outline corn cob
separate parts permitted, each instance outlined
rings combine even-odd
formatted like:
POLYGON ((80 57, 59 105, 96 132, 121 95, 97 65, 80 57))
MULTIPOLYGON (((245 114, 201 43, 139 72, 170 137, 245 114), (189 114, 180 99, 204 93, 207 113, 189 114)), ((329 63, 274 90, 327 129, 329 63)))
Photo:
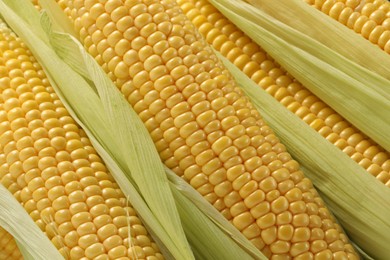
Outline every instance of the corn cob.
POLYGON ((299 167, 250 103, 189 20, 185 16, 175 1, 170 0, 156 1, 129 1, 111 0, 103 2, 95 1, 69 1, 59 0, 59 4, 74 24, 82 42, 89 52, 103 68, 128 100, 147 127, 164 163, 192 185, 266 255, 275 259, 311 259, 315 257, 356 259, 356 255, 352 248, 308 179, 304 177, 299 167))
POLYGON ((319 133, 343 151, 384 184, 390 188, 390 154, 362 133, 297 81, 279 65, 263 50, 239 29, 225 18, 220 12, 205 0, 195 1, 179 0, 180 5, 186 14, 199 29, 205 39, 260 86, 319 133))
POLYGON ((20 260, 24 258, 22 256, 13 237, 2 228, 0 226, 0 259, 5 260, 20 260))
MULTIPOLYGON (((97 154, 83 130, 73 120, 58 98, 40 66, 20 39, 2 24, 0 31, 0 156, 0 181, 20 202, 36 223, 66 259, 128 259, 132 258, 163 259, 158 249, 116 183, 97 154)), ((12 240, 5 248, 11 248, 16 243, 12 240)), ((2 241, 6 242, 7 234, 2 241)), ((15 257, 19 254, 15 251, 15 257)))
POLYGON ((359 0, 304 0, 309 4, 358 33, 373 43, 376 44, 386 52, 390 54, 390 3, 386 0, 367 0, 363 1, 359 0))

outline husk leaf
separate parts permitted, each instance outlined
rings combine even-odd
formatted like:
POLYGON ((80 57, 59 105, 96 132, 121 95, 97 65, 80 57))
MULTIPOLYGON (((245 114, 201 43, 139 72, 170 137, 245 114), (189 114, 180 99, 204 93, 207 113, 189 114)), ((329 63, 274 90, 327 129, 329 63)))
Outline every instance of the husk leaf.
MULTIPOLYGON (((346 26, 317 9, 300 0, 285 0, 281 1, 267 0, 244 0, 247 2, 283 23, 318 41, 350 60, 390 80, 390 60, 389 55, 377 46, 346 26)), ((306 44, 298 38, 295 42, 306 44)))

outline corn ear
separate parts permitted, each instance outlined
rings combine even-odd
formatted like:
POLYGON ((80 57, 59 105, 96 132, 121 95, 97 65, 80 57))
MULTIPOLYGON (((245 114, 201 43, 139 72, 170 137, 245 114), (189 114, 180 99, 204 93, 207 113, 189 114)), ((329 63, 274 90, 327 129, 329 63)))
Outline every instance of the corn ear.
POLYGON ((249 77, 287 108, 318 132, 325 138, 351 157, 355 161, 387 186, 390 187, 389 160, 390 154, 342 117, 307 89, 272 58, 245 34, 224 16, 206 0, 184 0, 178 2, 187 16, 192 20, 207 41, 218 51, 244 72, 249 77))
POLYGON ((390 121, 389 117, 390 111, 390 81, 348 59, 317 41, 284 24, 262 11, 242 1, 209 0, 211 3, 263 48, 296 78, 317 96, 364 133, 388 151, 390 151, 390 127, 390 121))
POLYGON ((264 118, 276 132, 294 158, 302 165, 304 172, 313 182, 325 200, 354 242, 373 258, 378 259, 385 259, 388 254, 387 245, 390 240, 390 224, 388 220, 390 213, 390 190, 371 175, 366 174, 364 170, 349 157, 323 138, 323 137, 275 100, 270 95, 260 88, 242 72, 221 55, 218 55, 240 84, 255 106, 262 114, 264 118))
POLYGON ((262 11, 294 29, 314 39, 354 62, 390 80, 389 68, 390 66, 390 60, 388 54, 373 44, 340 23, 322 12, 308 5, 304 1, 300 0, 283 1, 283 5, 271 0, 244 0, 254 7, 262 11))

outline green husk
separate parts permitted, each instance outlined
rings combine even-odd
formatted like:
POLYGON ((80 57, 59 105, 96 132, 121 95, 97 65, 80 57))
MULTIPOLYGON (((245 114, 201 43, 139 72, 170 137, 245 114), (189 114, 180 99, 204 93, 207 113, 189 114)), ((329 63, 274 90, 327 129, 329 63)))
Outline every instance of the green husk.
POLYGON ((56 92, 72 116, 86 132, 92 143, 114 177, 141 217, 168 259, 193 259, 192 253, 188 246, 182 230, 182 224, 184 229, 196 257, 200 259, 266 259, 263 255, 240 233, 213 208, 214 211, 207 211, 209 203, 199 195, 194 203, 193 196, 185 196, 184 194, 198 193, 177 176, 172 176, 168 179, 155 147, 147 131, 138 117, 103 71, 76 40, 69 35, 52 31, 49 16, 44 13, 41 18, 42 26, 56 53, 39 39, 33 37, 32 32, 23 22, 17 21, 12 11, 0 4, 0 12, 7 12, 6 17, 11 25, 25 41, 46 70, 56 92), (170 207, 168 220, 161 215, 170 207), (150 202, 146 199, 149 195, 156 201, 150 202), (174 196, 174 205, 169 204, 174 196), (179 215, 184 220, 174 219, 179 215))
POLYGON ((0 184, 0 226, 2 227, 14 237, 25 260, 47 260, 45 259, 59 260, 63 259, 59 252, 45 235, 38 227, 20 204, 4 186, 0 184))
POLYGON ((54 1, 50 0, 39 0, 39 4, 42 9, 46 10, 47 13, 55 29, 55 31, 67 33, 75 37, 77 37, 77 33, 74 31, 73 26, 71 22, 65 14, 59 5, 59 4, 54 1))
POLYGON ((375 259, 385 259, 388 255, 388 241, 390 241, 390 189, 371 175, 344 153, 332 144, 277 101, 219 53, 217 54, 250 98, 255 107, 259 110, 263 117, 289 151, 293 158, 299 162, 304 173, 314 184, 329 207, 347 232, 350 238, 371 257, 375 259))
MULTIPOLYGON (((282 1, 266 0, 244 0, 275 18, 281 22, 320 42, 340 54, 358 64, 390 80, 390 56, 377 46, 373 44, 349 28, 341 24, 336 20, 317 9, 300 0, 286 0, 282 1)), ((306 44, 297 37, 296 43, 306 44)))
POLYGON ((346 58, 334 50, 279 21, 262 11, 242 1, 210 0, 211 3, 274 58, 298 80, 306 87, 351 123, 388 151, 390 151, 390 100, 390 81, 378 74, 373 72, 346 58))

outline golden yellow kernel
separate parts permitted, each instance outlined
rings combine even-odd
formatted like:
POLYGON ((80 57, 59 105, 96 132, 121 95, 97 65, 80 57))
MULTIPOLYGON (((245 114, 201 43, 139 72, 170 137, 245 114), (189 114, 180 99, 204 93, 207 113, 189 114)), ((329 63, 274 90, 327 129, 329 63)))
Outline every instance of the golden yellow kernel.
POLYGON ((262 202, 261 202, 252 208, 251 209, 250 211, 254 218, 258 219, 259 217, 263 216, 269 212, 270 210, 270 205, 268 201, 264 201, 262 202))
POLYGON ((300 242, 296 243, 293 243, 291 247, 290 254, 294 257, 304 253, 308 251, 310 247, 310 244, 307 242, 300 242))
POLYGON ((239 202, 233 205, 230 209, 230 213, 232 217, 235 217, 247 211, 248 209, 242 201, 240 202, 239 202))
POLYGON ((85 252, 85 256, 89 258, 89 259, 94 258, 102 254, 104 254, 105 250, 103 244, 99 243, 96 243, 86 248, 85 252))
POLYGON ((386 184, 387 187, 389 183, 388 183, 390 179, 390 174, 387 172, 383 171, 379 173, 376 177, 377 179, 386 184))
POLYGON ((386 30, 389 30, 390 28, 390 18, 387 12, 386 18, 383 20, 382 25, 386 30))
POLYGON ((330 9, 336 4, 336 0, 328 0, 326 1, 325 1, 321 8, 321 11, 326 14, 329 14, 330 9))
POLYGON ((377 23, 371 20, 368 20, 363 26, 361 30, 361 35, 366 38, 369 38, 370 35, 374 29, 377 25, 377 23))
POLYGON ((269 245, 273 243, 277 238, 277 228, 274 226, 273 226, 261 231, 261 238, 262 238, 265 244, 269 245))
MULTIPOLYGON (((80 235, 80 237, 78 241, 78 245, 83 249, 85 250, 85 249, 94 244, 99 242, 99 239, 97 235, 95 234, 86 234, 84 235, 80 235)), ((90 224, 94 225, 90 222, 83 225, 89 224, 87 225, 91 225, 90 224)), ((81 226, 77 229, 79 230, 81 226)), ((87 227, 86 225, 85 227, 87 227)))
POLYGON ((254 222, 254 218, 252 216, 249 212, 245 212, 233 218, 233 223, 237 229, 238 228, 240 231, 247 227, 254 222))
MULTIPOLYGON (((271 250, 273 254, 284 254, 289 252, 290 248, 290 243, 285 241, 282 241, 278 240, 270 245, 270 250, 271 250)), ((287 260, 287 256, 285 256, 286 258, 287 260)), ((275 257, 271 258, 274 259, 275 257)), ((280 259, 282 259, 281 257, 280 259)))
POLYGON ((340 14, 345 7, 345 6, 342 2, 338 2, 336 3, 330 8, 329 12, 329 16, 337 20, 338 20, 338 19, 340 15, 340 14))
POLYGON ((335 229, 330 229, 325 231, 325 241, 329 244, 339 239, 339 232, 335 229))
POLYGON ((274 226, 276 222, 276 217, 274 213, 269 213, 265 215, 259 218, 258 218, 256 222, 258 226, 262 229, 266 229, 266 228, 274 226))

